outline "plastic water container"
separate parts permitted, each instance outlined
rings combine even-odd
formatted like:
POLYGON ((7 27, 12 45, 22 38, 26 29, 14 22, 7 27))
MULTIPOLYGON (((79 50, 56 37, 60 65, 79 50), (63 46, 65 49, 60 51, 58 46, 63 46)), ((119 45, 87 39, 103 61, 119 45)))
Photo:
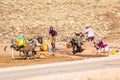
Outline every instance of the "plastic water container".
POLYGON ((49 48, 49 52, 53 52, 53 49, 51 48, 49 48))
POLYGON ((48 51, 49 49, 47 44, 42 44, 40 48, 41 48, 41 51, 48 51))
POLYGON ((120 51, 116 50, 113 50, 115 49, 111 50, 111 54, 114 55, 118 53, 120 51))
POLYGON ((100 49, 98 49, 98 53, 101 53, 103 51, 100 49))
POLYGON ((107 52, 111 51, 110 50, 110 49, 107 45, 105 48, 106 53, 107 52))

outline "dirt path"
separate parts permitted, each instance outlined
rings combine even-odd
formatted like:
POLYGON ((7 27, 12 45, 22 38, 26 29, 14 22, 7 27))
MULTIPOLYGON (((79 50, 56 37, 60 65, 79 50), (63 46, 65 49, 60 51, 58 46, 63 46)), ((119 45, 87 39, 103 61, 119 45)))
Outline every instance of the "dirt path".
MULTIPOLYGON (((51 63, 60 62, 71 61, 78 60, 82 60, 86 58, 94 58, 96 53, 93 53, 93 51, 94 49, 92 44, 90 43, 85 43, 83 46, 84 51, 82 53, 78 53, 74 55, 72 53, 72 49, 70 48, 61 47, 61 49, 59 49, 55 52, 57 53, 52 53, 52 54, 48 52, 43 52, 46 56, 46 57, 45 59, 43 55, 43 58, 40 58, 40 56, 41 52, 36 55, 34 61, 33 59, 27 60, 22 59, 22 57, 20 57, 18 52, 15 52, 15 56, 16 60, 12 60, 10 52, 10 51, 9 47, 6 52, 3 51, 3 47, 0 48, 0 68, 7 67, 23 66, 29 65, 44 64, 51 63), (54 54, 56 55, 53 55, 54 54)), ((96 57, 99 57, 108 56, 108 54, 100 54, 96 57)))

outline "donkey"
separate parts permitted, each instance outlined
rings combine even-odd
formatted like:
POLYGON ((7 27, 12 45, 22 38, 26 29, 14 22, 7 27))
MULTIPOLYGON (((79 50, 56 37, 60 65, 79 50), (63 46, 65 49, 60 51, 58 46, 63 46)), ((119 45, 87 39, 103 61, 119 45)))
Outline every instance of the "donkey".
POLYGON ((75 37, 71 38, 70 43, 71 41, 72 49, 73 49, 72 53, 75 54, 78 52, 81 52, 83 50, 81 45, 83 45, 81 38, 79 33, 75 33, 75 37))
POLYGON ((38 44, 40 45, 41 44, 43 40, 42 41, 42 37, 38 37, 37 39, 31 39, 28 41, 28 45, 24 47, 19 47, 16 43, 15 45, 15 41, 13 39, 8 42, 8 45, 4 47, 4 51, 6 51, 7 46, 10 46, 10 47, 12 51, 11 54, 12 52, 12 59, 14 60, 15 59, 14 54, 14 50, 19 51, 21 54, 21 51, 24 55, 26 60, 28 57, 28 53, 31 52, 34 59, 34 55, 36 54, 35 48, 39 45, 38 44))

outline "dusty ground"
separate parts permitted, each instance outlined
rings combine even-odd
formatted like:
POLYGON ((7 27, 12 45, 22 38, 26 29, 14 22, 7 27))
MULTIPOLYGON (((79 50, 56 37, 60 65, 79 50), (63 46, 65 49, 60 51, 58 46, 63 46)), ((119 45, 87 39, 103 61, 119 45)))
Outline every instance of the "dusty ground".
MULTIPOLYGON (((7 67, 23 66, 29 65, 44 64, 51 63, 60 62, 69 61, 78 60, 82 60, 86 58, 91 58, 95 57, 96 53, 93 52, 94 49, 92 44, 90 43, 85 43, 83 46, 84 51, 82 53, 78 53, 74 55, 72 53, 72 49, 70 48, 66 48, 65 45, 59 47, 57 51, 55 52, 57 53, 42 52, 38 52, 36 56, 35 55, 35 59, 25 60, 21 57, 20 57, 18 52, 15 52, 15 56, 16 60, 12 60, 10 52, 11 52, 9 47, 8 49, 7 47, 7 51, 5 52, 3 51, 3 47, 0 48, 0 68, 7 67), (46 57, 45 59, 43 55, 41 58, 41 54, 45 54, 46 56, 46 57)), ((103 53, 101 54, 100 54, 96 57, 100 57, 107 56, 110 54, 106 53, 105 54, 103 53)), ((62 44, 61 42, 60 44, 62 44)))

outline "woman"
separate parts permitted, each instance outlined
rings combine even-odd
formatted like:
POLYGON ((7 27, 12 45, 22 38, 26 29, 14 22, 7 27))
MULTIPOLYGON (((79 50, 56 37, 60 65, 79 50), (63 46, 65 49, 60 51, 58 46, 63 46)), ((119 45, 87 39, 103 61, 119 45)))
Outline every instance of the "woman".
POLYGON ((53 29, 53 27, 51 25, 49 32, 50 37, 51 35, 51 43, 52 49, 55 49, 55 45, 57 33, 57 31, 53 29))
POLYGON ((94 33, 93 29, 88 26, 86 26, 85 29, 86 35, 87 33, 88 41, 92 42, 93 41, 94 41, 95 34, 94 33))

